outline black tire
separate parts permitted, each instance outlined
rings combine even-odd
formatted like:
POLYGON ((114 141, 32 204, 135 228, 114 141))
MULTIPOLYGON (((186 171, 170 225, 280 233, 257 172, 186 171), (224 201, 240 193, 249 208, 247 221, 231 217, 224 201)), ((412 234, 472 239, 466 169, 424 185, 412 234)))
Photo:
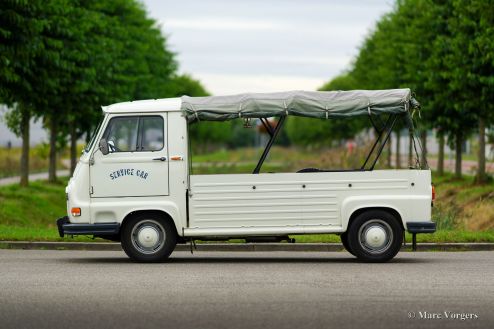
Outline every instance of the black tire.
POLYGON ((403 235, 403 231, 398 218, 388 212, 381 210, 369 210, 357 216, 351 223, 347 232, 348 236, 349 247, 358 259, 367 262, 385 262, 391 260, 399 251, 401 247, 403 235))
POLYGON ((142 213, 129 218, 125 223, 121 232, 121 244, 124 251, 132 260, 140 262, 158 262, 167 259, 174 249, 177 242, 177 234, 173 223, 157 213, 142 213))
POLYGON ((340 234, 341 241, 344 247, 348 252, 354 256, 355 256, 354 252, 351 250, 349 245, 348 238, 348 234, 347 232, 340 234))

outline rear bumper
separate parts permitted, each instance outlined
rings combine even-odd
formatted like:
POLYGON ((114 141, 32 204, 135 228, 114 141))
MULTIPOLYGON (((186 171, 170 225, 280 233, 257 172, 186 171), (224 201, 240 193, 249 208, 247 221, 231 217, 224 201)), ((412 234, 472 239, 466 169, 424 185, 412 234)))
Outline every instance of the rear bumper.
POLYGON ((436 230, 436 224, 437 223, 429 221, 431 222, 408 222, 407 225, 407 231, 410 233, 434 233, 436 230))
POLYGON ((85 224, 78 224, 69 222, 68 216, 61 217, 57 221, 57 225, 60 237, 64 237, 66 235, 84 235, 107 236, 111 236, 119 234, 120 227, 120 223, 107 223, 85 224))

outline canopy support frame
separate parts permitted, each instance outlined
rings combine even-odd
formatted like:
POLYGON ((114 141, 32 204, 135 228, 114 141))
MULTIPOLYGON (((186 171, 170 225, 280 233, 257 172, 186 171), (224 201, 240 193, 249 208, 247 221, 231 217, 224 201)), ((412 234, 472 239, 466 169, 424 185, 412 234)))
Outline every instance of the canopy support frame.
POLYGON ((267 119, 263 118, 260 118, 260 120, 263 125, 270 136, 272 137, 274 132, 273 129, 273 128, 267 119))
MULTIPOLYGON (((264 162, 275 140, 285 121, 286 117, 287 116, 281 116, 279 119, 277 124, 273 131, 271 130, 266 127, 267 130, 270 135, 270 139, 267 144, 261 156, 257 165, 253 171, 253 174, 259 174, 259 173, 264 162)), ((266 124, 261 120, 262 124, 266 126, 266 124)), ((269 124, 269 122, 268 121, 268 126, 272 129, 269 124)))
POLYGON ((368 155, 364 163, 361 168, 361 170, 365 170, 365 168, 370 159, 373 154, 376 147, 379 143, 384 133, 386 133, 384 139, 381 143, 379 147, 376 155, 372 164, 368 170, 372 171, 377 163, 378 160, 386 144, 389 140, 392 131, 395 125, 399 115, 391 114, 386 121, 383 128, 379 131, 379 134, 368 155))

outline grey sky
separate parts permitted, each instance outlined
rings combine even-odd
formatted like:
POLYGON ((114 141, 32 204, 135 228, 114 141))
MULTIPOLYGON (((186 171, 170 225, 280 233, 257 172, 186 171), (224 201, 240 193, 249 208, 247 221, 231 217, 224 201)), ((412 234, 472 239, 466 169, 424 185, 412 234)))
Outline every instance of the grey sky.
POLYGON ((158 20, 167 36, 170 48, 177 53, 177 58, 180 64, 180 71, 188 73, 201 80, 208 90, 215 94, 226 94, 246 92, 277 91, 298 89, 313 90, 320 86, 326 81, 348 68, 365 36, 381 16, 392 9, 394 0, 349 0, 345 1, 327 0, 284 1, 280 0, 263 1, 259 0, 241 1, 216 0, 206 1, 183 0, 179 1, 159 0, 142 0, 150 16, 158 20))

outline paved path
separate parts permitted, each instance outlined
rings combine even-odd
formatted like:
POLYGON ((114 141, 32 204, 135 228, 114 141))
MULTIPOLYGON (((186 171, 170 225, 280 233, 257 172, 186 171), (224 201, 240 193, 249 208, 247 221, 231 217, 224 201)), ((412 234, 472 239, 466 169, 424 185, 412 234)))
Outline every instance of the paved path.
MULTIPOLYGON (((20 182, 20 176, 15 176, 13 177, 9 177, 0 179, 0 186, 15 184, 20 182)), ((40 173, 32 174, 29 175, 29 181, 47 180, 48 178, 48 174, 49 173, 45 172, 44 173, 40 173)), ((57 177, 69 176, 71 171, 67 170, 60 170, 58 171, 57 172, 57 177)))
POLYGON ((168 263, 154 264, 132 264, 122 252, 104 251, 68 251, 0 250, 0 325, 6 328, 229 328, 491 328, 494 321, 494 261, 494 252, 470 252, 400 253, 392 262, 384 264, 361 264, 344 252, 312 253, 275 252, 267 253, 241 253, 175 252, 168 263), (475 319, 445 319, 445 312, 461 313, 475 319), (437 319, 419 319, 426 312, 437 319))

